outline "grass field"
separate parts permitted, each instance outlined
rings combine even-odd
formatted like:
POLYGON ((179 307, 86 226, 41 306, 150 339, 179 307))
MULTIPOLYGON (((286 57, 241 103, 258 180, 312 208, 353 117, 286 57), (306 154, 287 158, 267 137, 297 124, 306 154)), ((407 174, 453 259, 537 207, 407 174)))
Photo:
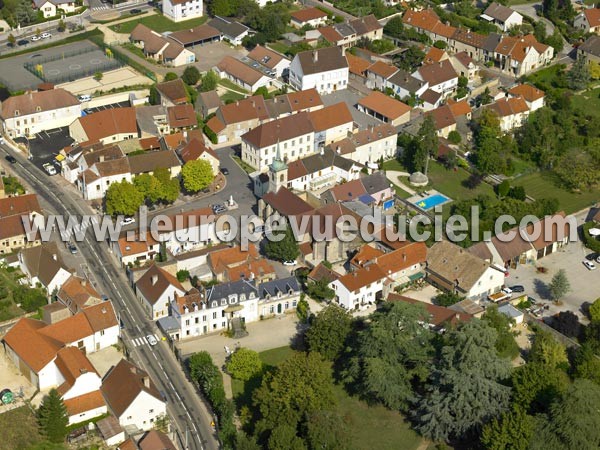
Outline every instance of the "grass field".
POLYGON ((583 93, 572 96, 572 104, 574 108, 584 112, 586 114, 593 114, 596 116, 600 116, 600 86, 594 89, 587 91, 583 93))
POLYGON ((594 204, 600 199, 600 189, 596 189, 580 193, 573 193, 558 186, 556 176, 549 172, 539 172, 516 178, 512 184, 525 187, 526 194, 536 199, 547 198, 557 198, 559 202, 559 207, 568 214, 578 211, 594 204))
POLYGON ((159 14, 138 18, 110 26, 108 27, 115 32, 129 34, 140 22, 155 31, 160 33, 168 31, 177 31, 189 29, 202 24, 209 18, 206 16, 180 22, 174 22, 159 14))
MULTIPOLYGON (((422 440, 409 426, 401 414, 387 409, 380 405, 371 406, 364 402, 347 394, 342 387, 336 385, 334 391, 337 402, 337 411, 343 419, 348 428, 350 445, 349 450, 396 450, 400 448, 404 450, 412 450, 418 447, 422 440)), ((258 386, 258 382, 244 383, 234 379, 232 386, 234 396, 239 407, 244 404, 249 405, 252 391, 258 386)), ((272 368, 284 361, 294 351, 287 347, 282 347, 260 353, 260 357, 264 364, 272 368)))
POLYGON ((2 435, 2 440, 0 443, 0 449, 25 449, 35 445, 42 441, 42 437, 39 433, 36 419, 32 411, 27 406, 23 406, 0 415, 0 432, 2 435))
POLYGON ((245 93, 243 94, 249 93, 247 90, 227 79, 219 79, 219 84, 227 88, 235 91, 239 93, 245 93))
POLYGON ((268 44, 268 47, 279 53, 284 54, 288 51, 290 47, 280 42, 276 42, 268 44))

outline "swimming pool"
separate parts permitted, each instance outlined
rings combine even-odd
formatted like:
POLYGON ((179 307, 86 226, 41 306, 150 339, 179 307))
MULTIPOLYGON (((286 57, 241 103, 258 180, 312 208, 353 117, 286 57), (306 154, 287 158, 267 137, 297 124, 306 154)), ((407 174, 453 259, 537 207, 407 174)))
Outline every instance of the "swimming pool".
POLYGON ((449 198, 441 194, 435 194, 420 200, 414 201, 414 204, 420 208, 427 211, 437 206, 445 203, 451 200, 449 198))

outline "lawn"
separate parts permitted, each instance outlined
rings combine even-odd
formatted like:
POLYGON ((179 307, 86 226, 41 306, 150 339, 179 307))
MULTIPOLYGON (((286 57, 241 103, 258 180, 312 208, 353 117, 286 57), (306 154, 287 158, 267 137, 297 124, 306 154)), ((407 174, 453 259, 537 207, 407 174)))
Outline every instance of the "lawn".
POLYGON ((268 47, 279 53, 284 54, 291 48, 281 42, 275 42, 273 43, 268 44, 268 47))
POLYGON ((572 102, 573 108, 583 111, 586 115, 592 113, 597 116, 600 115, 600 87, 595 87, 597 88, 572 96, 572 102))
POLYGON ((592 205, 596 203, 600 197, 600 189, 595 189, 580 193, 571 192, 560 187, 556 176, 550 172, 538 172, 532 174, 526 175, 516 178, 513 182, 514 185, 524 186, 526 194, 536 199, 547 198, 554 198, 558 199, 560 209, 565 211, 568 214, 573 213, 592 205))
POLYGON ((2 435, 2 441, 0 444, 0 449, 26 449, 42 441, 42 438, 39 432, 35 416, 28 406, 23 406, 1 414, 0 415, 0 432, 2 435))
POLYGON ((130 34, 133 29, 140 23, 145 25, 155 31, 160 33, 168 31, 177 31, 189 29, 205 23, 208 18, 209 17, 205 16, 180 22, 174 22, 159 14, 143 17, 142 17, 110 26, 109 28, 114 31, 120 33, 130 34))
MULTIPOLYGON (((342 387, 336 385, 334 391, 337 402, 337 411, 343 419, 348 428, 350 445, 349 450, 370 450, 374 448, 381 450, 395 450, 399 448, 406 450, 416 449, 423 439, 408 426, 403 417, 399 412, 389 410, 380 405, 370 406, 366 403, 354 397, 349 396, 342 387)), ((253 391, 259 385, 258 381, 251 381, 246 384, 237 380, 233 380, 232 387, 238 406, 248 405, 253 391)), ((292 352, 291 347, 282 347, 260 353, 260 357, 264 364, 271 367, 275 367, 287 358, 292 352)))
POLYGON ((227 79, 219 79, 219 84, 227 88, 235 91, 239 93, 248 93, 248 91, 240 86, 227 79))
POLYGON ((231 91, 227 91, 222 95, 220 97, 222 102, 225 103, 231 103, 245 98, 246 96, 243 94, 231 91))

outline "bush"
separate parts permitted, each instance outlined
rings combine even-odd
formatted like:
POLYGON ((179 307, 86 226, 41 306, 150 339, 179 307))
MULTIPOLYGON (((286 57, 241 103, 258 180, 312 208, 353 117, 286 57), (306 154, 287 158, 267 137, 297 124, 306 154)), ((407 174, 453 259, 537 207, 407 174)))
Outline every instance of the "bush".
POLYGON ((445 50, 447 47, 447 43, 444 41, 439 40, 434 42, 433 46, 439 49, 445 50))
POLYGON ((31 288, 24 286, 18 286, 13 292, 13 298, 15 303, 19 304, 22 309, 27 312, 34 312, 39 308, 47 304, 47 298, 40 290, 31 288))
POLYGON ((199 70, 194 66, 188 66, 184 71, 182 77, 182 79, 187 85, 192 86, 196 85, 199 81, 201 76, 199 70))
POLYGON ((524 201, 526 200, 526 192, 524 187, 522 186, 515 186, 510 189, 510 190, 508 194, 509 197, 519 200, 524 201))
POLYGON ((218 138, 216 134, 206 125, 205 125, 203 129, 204 133, 214 145, 218 143, 218 138))
POLYGON ((583 241, 585 246, 591 250, 595 252, 600 253, 600 241, 595 237, 590 235, 589 230, 597 225, 593 222, 588 222, 583 225, 583 241))
POLYGON ((454 130, 450 132, 448 136, 448 140, 453 144, 458 144, 460 143, 462 139, 460 134, 458 131, 454 130))
POLYGON ((179 282, 183 282, 189 279, 190 278, 190 274, 188 270, 180 270, 176 272, 176 277, 179 282))
POLYGON ((231 356, 229 361, 226 366, 227 370, 232 377, 239 380, 246 381, 260 374, 262 370, 262 362, 257 352, 246 348, 240 348, 231 356))
POLYGON ((507 196, 510 191, 510 184, 508 180, 504 180, 498 185, 497 186, 497 193, 499 197, 503 198, 507 196))
POLYGON ((441 306, 447 307, 459 302, 464 299, 464 298, 455 293, 450 292, 446 292, 439 294, 433 298, 434 304, 441 306))

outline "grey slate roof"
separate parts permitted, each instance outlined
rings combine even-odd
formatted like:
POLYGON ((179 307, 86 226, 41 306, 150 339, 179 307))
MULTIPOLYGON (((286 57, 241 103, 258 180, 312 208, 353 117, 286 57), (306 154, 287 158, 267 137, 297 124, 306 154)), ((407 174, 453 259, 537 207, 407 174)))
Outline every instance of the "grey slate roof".
POLYGON ((379 171, 365 177, 361 178, 363 185, 368 194, 372 194, 380 192, 390 187, 390 183, 387 179, 384 172, 379 171))
POLYGON ((254 280, 241 280, 233 282, 229 282, 216 285, 209 288, 206 293, 206 299, 210 308, 210 301, 217 300, 226 299, 231 295, 239 296, 241 294, 245 294, 247 299, 252 294, 257 297, 257 290, 254 280))
POLYGON ((600 57, 600 36, 590 36, 584 43, 578 47, 578 50, 588 53, 597 57, 600 57))
POLYGON ((234 21, 229 21, 223 18, 217 16, 209 21, 207 24, 218 30, 224 35, 229 37, 236 38, 244 33, 250 29, 242 24, 238 22, 234 21))
POLYGON ((324 48, 306 51, 298 53, 296 56, 299 60, 304 75, 319 73, 338 69, 347 68, 348 64, 343 49, 336 47, 327 47, 329 48, 324 48))
POLYGON ((497 33, 490 33, 485 40, 483 44, 483 49, 489 52, 495 52, 495 50, 502 39, 501 35, 497 33))
POLYGON ((515 11, 507 7, 497 3, 493 1, 487 8, 484 12, 484 14, 493 18, 500 21, 505 22, 515 11))
POLYGON ((425 82, 418 79, 413 76, 409 73, 400 69, 388 79, 388 82, 395 85, 405 89, 410 92, 413 93, 419 90, 425 83, 425 82))
POLYGON ((300 292, 300 287, 298 281, 294 276, 285 278, 277 279, 259 284, 258 290, 261 299, 266 298, 268 294, 272 297, 276 297, 280 291, 282 295, 287 295, 290 290, 294 292, 300 292))

